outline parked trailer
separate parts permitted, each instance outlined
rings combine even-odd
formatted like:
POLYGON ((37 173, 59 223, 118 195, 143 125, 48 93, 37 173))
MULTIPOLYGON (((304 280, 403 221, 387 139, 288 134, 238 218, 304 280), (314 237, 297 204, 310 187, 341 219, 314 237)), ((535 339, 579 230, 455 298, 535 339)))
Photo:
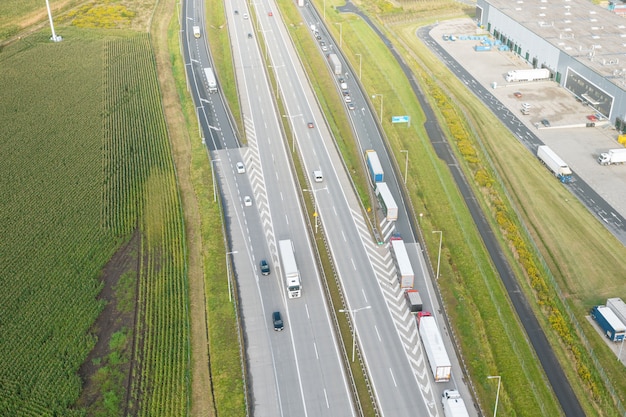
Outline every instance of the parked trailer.
POLYGON ((555 153, 547 146, 543 145, 538 147, 537 156, 553 173, 562 183, 569 183, 572 179, 572 172, 566 163, 555 153))
POLYGON ((218 91, 217 88, 217 82, 213 71, 212 68, 205 68, 204 70, 208 85, 209 89, 209 93, 214 93, 218 91))
POLYGON ((412 289, 405 289, 405 298, 409 306, 410 312, 416 313, 422 311, 423 305, 421 297, 418 290, 412 289))
POLYGON ((470 417, 466 407, 464 402, 460 394, 457 390, 444 390, 441 400, 444 413, 444 417, 470 417))
POLYGON ((603 166, 615 164, 622 164, 626 162, 626 148, 622 148, 620 149, 611 149, 606 152, 601 153, 598 158, 598 163, 603 166))
POLYGON ((603 306, 594 306, 591 311, 591 317, 598 323, 605 333, 605 334, 611 341, 620 342, 626 337, 626 327, 609 307, 603 306))
POLYGON ((376 183, 376 189, 375 191, 387 221, 396 221, 398 218, 398 207, 388 186, 385 182, 376 183))
POLYGON ((343 74, 342 73, 342 65, 339 59, 336 54, 332 53, 328 55, 328 59, 333 69, 334 74, 339 75, 343 74))
POLYGON ((432 371, 435 382, 446 382, 450 380, 451 376, 451 363, 448 356, 440 333, 435 320, 431 315, 422 315, 418 317, 419 333, 432 371))
POLYGON ((613 312, 622 323, 626 325, 626 303, 620 298, 608 298, 606 304, 606 306, 612 310, 613 312))
POLYGON ((365 156, 372 183, 375 184, 379 182, 383 182, 384 178, 384 172, 376 151, 372 150, 365 150, 365 156))
POLYGON ((544 68, 539 69, 535 69, 515 70, 510 71, 506 74, 505 78, 507 82, 533 81, 544 80, 550 79, 551 74, 549 70, 544 68))
POLYGON ((414 274, 406 248, 406 247, 401 237, 396 236, 389 239, 394 252, 400 275, 400 284, 401 288, 412 288, 414 281, 414 274))

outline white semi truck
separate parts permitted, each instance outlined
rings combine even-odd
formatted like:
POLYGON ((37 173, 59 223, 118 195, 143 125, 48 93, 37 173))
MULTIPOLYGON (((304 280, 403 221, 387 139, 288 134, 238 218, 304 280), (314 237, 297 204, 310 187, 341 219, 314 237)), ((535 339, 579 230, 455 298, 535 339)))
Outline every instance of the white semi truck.
POLYGON ((540 160, 545 164, 562 183, 569 183, 572 179, 572 172, 566 163, 552 150, 547 146, 543 145, 538 147, 537 155, 540 160))
POLYGON ((342 73, 342 65, 339 59, 336 54, 332 53, 328 55, 328 59, 330 63, 334 73, 337 75, 341 75, 342 73))
POLYGON ((293 246, 291 240, 285 239, 287 240, 280 240, 279 243, 280 256, 282 261, 283 272, 289 298, 297 298, 301 297, 301 291, 302 289, 300 280, 300 276, 295 257, 293 246))
POLYGON ((533 81, 546 80, 550 79, 551 74, 549 70, 544 68, 539 69, 534 69, 516 70, 508 71, 504 79, 508 82, 533 81))
POLYGON ((418 314, 418 324, 419 332, 428 360, 435 382, 446 382, 450 380, 451 376, 451 363, 444 345, 441 335, 434 317, 425 311, 418 314))
POLYGON ((407 288, 412 288, 414 283, 414 272, 404 243, 401 237, 397 236, 393 236, 390 240, 398 267, 400 274, 400 287, 404 289, 407 288))
POLYGON ((606 152, 601 153, 598 158, 598 163, 603 166, 615 164, 622 164, 626 162, 626 147, 621 149, 611 149, 606 152))
POLYGON ((459 392, 455 390, 444 390, 441 400, 444 413, 444 417, 469 417, 469 415, 463 400, 459 392))
POLYGON ((217 82, 213 71, 212 68, 204 68, 205 75, 207 79, 208 89, 209 93, 214 93, 218 91, 217 86, 217 82))

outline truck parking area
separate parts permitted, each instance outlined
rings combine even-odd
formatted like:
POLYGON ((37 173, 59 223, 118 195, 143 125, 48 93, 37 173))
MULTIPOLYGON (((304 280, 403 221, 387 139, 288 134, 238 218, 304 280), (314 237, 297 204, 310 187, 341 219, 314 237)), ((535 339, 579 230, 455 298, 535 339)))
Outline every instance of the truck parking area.
POLYGON ((626 217, 626 193, 614 193, 616 189, 626 189, 626 165, 601 166, 597 160, 600 154, 609 150, 623 147, 616 141, 618 133, 607 120, 600 120, 593 109, 580 102, 568 91, 552 81, 506 82, 505 75, 510 71, 532 68, 523 59, 510 51, 500 51, 496 48, 486 51, 476 51, 475 46, 481 43, 476 40, 463 40, 464 35, 486 34, 477 27, 475 22, 469 19, 459 19, 440 23, 431 29, 430 36, 445 50, 479 83, 485 87, 516 117, 562 158, 572 170, 599 193, 617 212, 626 217), (595 123, 595 127, 587 127, 587 123, 595 123))

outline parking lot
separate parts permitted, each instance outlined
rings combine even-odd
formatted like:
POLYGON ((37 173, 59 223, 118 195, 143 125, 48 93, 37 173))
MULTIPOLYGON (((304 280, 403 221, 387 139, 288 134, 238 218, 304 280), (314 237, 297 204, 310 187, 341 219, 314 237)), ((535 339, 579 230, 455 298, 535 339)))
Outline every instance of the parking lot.
POLYGON ((490 51, 475 52, 474 46, 481 43, 476 40, 459 40, 459 36, 467 35, 486 34, 471 19, 460 19, 440 23, 431 30, 430 34, 442 47, 482 85, 489 88, 492 94, 562 158, 576 174, 597 191, 618 212, 626 218, 626 165, 610 166, 602 166, 597 163, 597 158, 600 153, 612 148, 623 147, 617 141, 618 133, 608 121, 588 119, 597 112, 575 99, 571 93, 552 81, 542 81, 515 83, 507 83, 503 76, 509 71, 516 69, 527 69, 532 68, 522 58, 509 51, 499 51, 494 48, 490 51), (444 35, 455 35, 456 41, 444 41, 444 35), (528 103, 528 114, 522 114, 522 103, 528 103), (540 122, 544 119, 548 120, 551 127, 546 127, 540 122), (589 122, 595 122, 595 127, 585 127, 589 122))

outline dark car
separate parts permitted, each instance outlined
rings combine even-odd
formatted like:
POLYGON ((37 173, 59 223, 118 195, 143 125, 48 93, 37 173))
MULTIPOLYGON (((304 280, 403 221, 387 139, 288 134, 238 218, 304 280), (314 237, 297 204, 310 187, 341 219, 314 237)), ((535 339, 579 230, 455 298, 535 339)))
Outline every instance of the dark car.
POLYGON ((253 36, 252 33, 248 33, 248 35, 247 35, 250 40, 253 36))
POLYGON ((549 121, 550 120, 544 119, 541 120, 542 125, 546 127, 550 127, 551 125, 549 121))
POLYGON ((340 84, 345 82, 345 79, 343 77, 339 77, 338 80, 340 84))
POLYGON ((265 260, 261 260, 260 265, 261 274, 265 276, 270 274, 270 267, 267 261, 265 260))
POLYGON ((276 331, 282 331, 284 327, 283 320, 282 320, 280 312, 277 311, 272 313, 273 324, 275 332, 276 331))

